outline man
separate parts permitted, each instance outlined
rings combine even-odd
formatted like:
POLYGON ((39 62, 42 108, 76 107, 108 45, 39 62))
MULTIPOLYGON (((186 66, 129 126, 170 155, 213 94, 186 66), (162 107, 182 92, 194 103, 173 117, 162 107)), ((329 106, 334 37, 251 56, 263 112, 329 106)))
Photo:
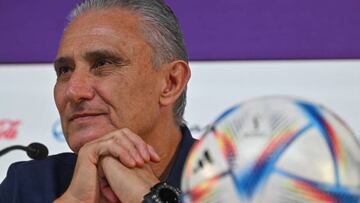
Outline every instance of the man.
POLYGON ((68 153, 52 156, 42 161, 34 161, 12 164, 6 178, 0 187, 0 202, 75 202, 155 202, 159 200, 165 202, 178 201, 178 190, 182 168, 187 154, 194 141, 184 123, 183 116, 185 104, 186 87, 190 74, 184 42, 175 16, 162 0, 88 0, 77 7, 72 14, 72 18, 63 35, 54 65, 57 77, 54 93, 55 100, 61 119, 62 126, 67 143, 77 156, 68 153), (166 193, 165 197, 159 197, 158 192, 166 193))

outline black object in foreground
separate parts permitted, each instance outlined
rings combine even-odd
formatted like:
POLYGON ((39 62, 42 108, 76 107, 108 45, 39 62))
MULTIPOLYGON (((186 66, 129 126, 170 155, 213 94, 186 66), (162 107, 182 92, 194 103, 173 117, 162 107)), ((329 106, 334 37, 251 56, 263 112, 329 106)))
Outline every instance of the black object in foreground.
POLYGON ((8 147, 0 151, 0 156, 1 156, 13 150, 22 150, 26 151, 27 155, 32 159, 39 160, 45 159, 48 155, 48 150, 46 146, 40 143, 38 143, 34 142, 27 146, 16 145, 8 147))

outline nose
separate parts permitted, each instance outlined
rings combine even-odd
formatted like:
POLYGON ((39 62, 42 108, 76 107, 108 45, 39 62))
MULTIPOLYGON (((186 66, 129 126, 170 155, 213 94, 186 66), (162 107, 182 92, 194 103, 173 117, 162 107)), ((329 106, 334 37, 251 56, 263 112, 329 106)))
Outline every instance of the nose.
POLYGON ((69 81, 67 86, 66 93, 65 93, 68 98, 74 102, 77 103, 84 100, 90 100, 94 97, 95 93, 91 76, 85 72, 75 71, 74 71, 69 81))

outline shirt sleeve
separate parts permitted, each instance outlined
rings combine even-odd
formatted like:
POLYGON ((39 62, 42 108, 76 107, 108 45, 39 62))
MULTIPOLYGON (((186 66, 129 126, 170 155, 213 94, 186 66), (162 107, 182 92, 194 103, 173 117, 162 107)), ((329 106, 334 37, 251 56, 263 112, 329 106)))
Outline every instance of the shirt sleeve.
POLYGON ((12 164, 9 168, 6 176, 2 183, 0 185, 0 202, 12 203, 16 203, 16 193, 18 190, 17 178, 16 171, 16 165, 18 164, 12 164))

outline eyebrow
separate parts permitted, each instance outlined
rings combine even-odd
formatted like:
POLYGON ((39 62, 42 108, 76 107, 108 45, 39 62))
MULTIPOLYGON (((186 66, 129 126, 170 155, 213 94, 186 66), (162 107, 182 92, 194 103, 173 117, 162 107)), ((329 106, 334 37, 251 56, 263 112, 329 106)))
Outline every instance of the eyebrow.
MULTIPOLYGON (((84 54, 84 56, 85 60, 93 62, 99 59, 108 59, 112 60, 116 62, 129 63, 129 60, 126 60, 117 54, 117 53, 107 50, 100 49, 100 50, 91 51, 84 54)), ((72 57, 64 56, 66 57, 61 57, 57 58, 54 62, 54 67, 56 72, 57 67, 58 68, 64 66, 70 66, 74 67, 75 65, 75 61, 72 57)))
POLYGON ((114 52, 107 50, 96 50, 94 51, 93 51, 85 53, 84 58, 88 61, 94 61, 100 59, 109 59, 118 62, 126 62, 129 60, 126 60, 118 54, 114 52))
POLYGON ((74 66, 75 62, 73 58, 69 57, 61 57, 57 58, 54 62, 54 66, 55 70, 60 67, 65 66, 74 66))

